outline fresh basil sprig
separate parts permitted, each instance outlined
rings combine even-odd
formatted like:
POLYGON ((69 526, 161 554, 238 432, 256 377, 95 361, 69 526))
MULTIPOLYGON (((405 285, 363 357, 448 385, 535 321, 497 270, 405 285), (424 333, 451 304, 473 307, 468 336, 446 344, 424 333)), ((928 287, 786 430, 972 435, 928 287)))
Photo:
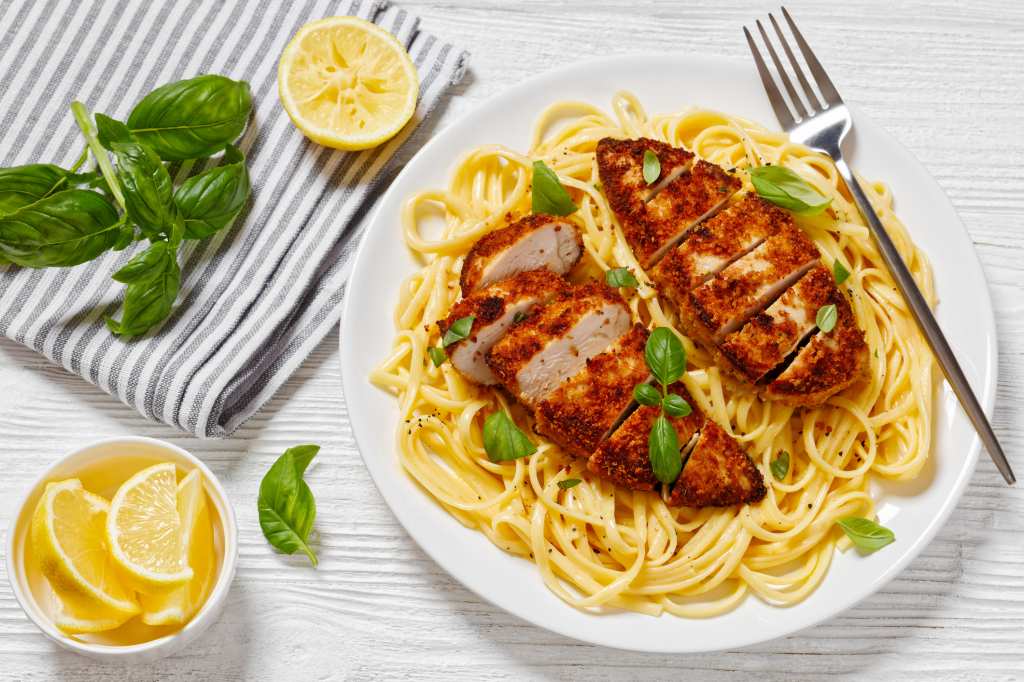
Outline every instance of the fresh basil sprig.
POLYGON ((842 518, 836 522, 853 543, 859 549, 868 553, 873 552, 893 542, 895 538, 893 531, 869 519, 851 516, 842 518))
POLYGON ((536 451, 537 447, 517 426, 505 411, 499 410, 489 415, 485 420, 483 430, 484 450, 492 462, 509 461, 532 455, 536 451))
POLYGON ((243 132, 253 105, 248 84, 216 75, 205 75, 159 87, 136 105, 126 124, 99 112, 92 117, 81 102, 72 102, 71 111, 87 146, 70 170, 46 163, 0 169, 0 262, 35 268, 72 266, 92 260, 107 251, 123 249, 141 236, 151 243, 113 276, 127 285, 120 322, 108 318, 108 327, 115 333, 130 337, 140 336, 169 316, 182 281, 176 253, 183 238, 204 239, 225 228, 243 209, 252 190, 243 155, 232 143, 243 132), (222 164, 190 178, 175 190, 165 162, 203 158, 224 150, 222 164), (78 171, 91 155, 96 163, 95 169, 78 171))
POLYGON ((319 450, 319 446, 308 444, 289 448, 273 464, 261 481, 257 505, 261 530, 270 544, 282 552, 290 555, 300 550, 308 557, 315 568, 319 560, 307 541, 316 516, 316 505, 312 492, 303 478, 306 469, 319 450))
POLYGON ((777 457, 771 461, 770 466, 771 473, 775 479, 780 481, 784 480, 789 470, 790 464, 790 454, 786 451, 781 451, 777 457))
POLYGON ((810 184, 793 171, 781 166, 772 165, 757 167, 749 170, 753 187, 761 197, 772 203, 802 215, 813 215, 821 212, 830 205, 831 199, 822 195, 810 184))
POLYGON ((651 185, 657 181, 661 174, 661 166, 660 161, 656 153, 649 149, 644 151, 643 160, 643 167, 642 171, 643 177, 647 185, 651 185))
POLYGON ((532 213, 560 216, 566 216, 575 212, 578 208, 554 172, 542 161, 533 161, 532 188, 532 213))
POLYGON ((816 324, 821 331, 827 333, 833 330, 837 322, 838 311, 835 304, 828 304, 818 309, 816 316, 816 324))
POLYGON ((668 387, 682 377, 686 367, 686 355, 684 346, 671 330, 665 327, 658 327, 651 332, 645 347, 645 362, 660 386, 660 391, 649 384, 639 384, 634 389, 633 395, 639 404, 660 408, 660 413, 653 423, 649 436, 649 459, 656 478, 664 484, 671 484, 679 475, 682 465, 678 435, 672 423, 666 418, 666 414, 675 418, 688 416, 692 411, 691 406, 681 397, 668 391, 668 387))
POLYGON ((628 268, 622 267, 609 269, 605 273, 605 280, 607 285, 616 288, 635 288, 639 286, 639 282, 632 272, 628 268))

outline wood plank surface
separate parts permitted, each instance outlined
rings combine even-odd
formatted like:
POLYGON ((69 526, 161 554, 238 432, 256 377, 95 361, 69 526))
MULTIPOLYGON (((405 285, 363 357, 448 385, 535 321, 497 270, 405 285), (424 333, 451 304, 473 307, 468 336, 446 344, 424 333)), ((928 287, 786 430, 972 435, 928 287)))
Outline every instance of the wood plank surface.
MULTIPOLYGON (((332 333, 266 407, 227 441, 200 441, 143 419, 127 407, 14 343, 0 341, 0 436, 4 465, 0 483, 0 523, 6 526, 25 487, 54 458, 84 441, 117 434, 147 435, 175 442, 202 457, 225 484, 236 507, 241 533, 239 570, 224 614, 204 638, 185 652, 154 664, 128 669, 105 666, 62 651, 40 635, 19 609, 4 576, 0 576, 0 681, 58 679, 97 680, 556 679, 761 679, 1024 680, 1024 489, 1007 487, 984 455, 962 501, 937 539, 889 586, 850 611, 799 635, 738 651, 688 656, 642 655, 592 647, 540 630, 483 602, 456 583, 418 549, 397 523, 373 486, 355 448, 340 382, 337 333, 332 333), (315 573, 302 560, 275 555, 260 535, 254 503, 260 478, 282 449, 299 442, 319 442, 324 449, 307 476, 318 500, 321 565, 315 573)), ((818 0, 788 4, 846 99, 857 104, 911 149, 949 194, 970 232, 985 268, 997 314, 1000 360, 995 426, 1018 473, 1024 474, 1024 55, 1024 3, 1007 0, 965 3, 954 0, 840 3, 818 0)), ((756 2, 531 0, 525 1, 411 0, 398 3, 422 16, 425 28, 472 51, 471 70, 437 123, 443 126, 482 100, 534 74, 586 57, 643 52, 680 51, 748 58, 739 27, 775 7, 756 2)))

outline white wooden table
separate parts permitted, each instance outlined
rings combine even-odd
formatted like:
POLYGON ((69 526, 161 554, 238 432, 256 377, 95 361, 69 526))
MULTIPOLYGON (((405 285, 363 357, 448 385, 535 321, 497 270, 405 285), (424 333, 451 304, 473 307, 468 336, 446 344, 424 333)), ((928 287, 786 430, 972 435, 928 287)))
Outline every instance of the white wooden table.
MULTIPOLYGON (((201 642, 177 656, 134 670, 103 666, 60 650, 41 636, 18 608, 4 577, 0 585, 0 680, 77 679, 145 679, 296 680, 385 677, 418 679, 625 678, 716 680, 747 676, 787 680, 841 675, 859 679, 1024 679, 1024 489, 1008 488, 984 455, 967 492, 943 531, 897 580, 858 607, 797 636, 734 652, 676 657, 625 653, 587 646, 533 627, 481 601, 444 574, 401 529, 374 488, 354 446, 340 383, 336 332, 328 337, 273 400, 228 441, 201 441, 149 422, 98 390, 11 342, 0 342, 0 524, 6 526, 27 483, 53 459, 84 441, 117 434, 141 434, 173 441, 202 457, 222 480, 235 504, 241 529, 239 569, 225 613, 201 642), (260 477, 283 448, 301 442, 319 442, 324 448, 308 477, 317 499, 321 567, 313 572, 304 559, 276 556, 260 535, 254 502, 260 477)), ((992 0, 969 7, 957 0, 916 0, 893 5, 793 0, 789 6, 847 100, 855 102, 913 150, 948 192, 968 227, 984 264, 998 319, 1000 366, 995 426, 1019 475, 1024 475, 1024 67, 1024 5, 1013 0, 992 0)), ((612 2, 407 0, 429 29, 472 50, 472 69, 441 117, 442 126, 482 100, 532 74, 582 58, 616 53, 689 51, 748 58, 739 27, 769 10, 767 3, 675 0, 612 2)))

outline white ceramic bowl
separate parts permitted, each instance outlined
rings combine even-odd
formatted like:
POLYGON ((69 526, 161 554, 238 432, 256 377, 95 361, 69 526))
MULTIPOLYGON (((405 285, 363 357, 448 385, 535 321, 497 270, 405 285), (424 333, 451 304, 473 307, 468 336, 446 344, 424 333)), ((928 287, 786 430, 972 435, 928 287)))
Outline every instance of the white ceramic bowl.
POLYGON ((66 649, 104 662, 139 663, 152 661, 179 651, 202 634, 217 618, 222 610, 236 570, 238 546, 238 533, 234 512, 220 483, 203 463, 190 453, 172 444, 146 437, 118 437, 99 441, 75 450, 52 465, 35 481, 19 504, 9 527, 6 558, 8 576, 13 592, 26 614, 47 637, 66 649), (45 605, 41 601, 40 578, 31 578, 24 568, 31 516, 47 482, 72 478, 107 458, 124 457, 127 453, 145 467, 145 459, 154 463, 171 461, 184 472, 199 469, 203 477, 208 499, 217 515, 211 515, 222 551, 217 580, 208 598, 198 613, 180 630, 143 643, 118 645, 80 639, 68 636, 56 628, 45 605))

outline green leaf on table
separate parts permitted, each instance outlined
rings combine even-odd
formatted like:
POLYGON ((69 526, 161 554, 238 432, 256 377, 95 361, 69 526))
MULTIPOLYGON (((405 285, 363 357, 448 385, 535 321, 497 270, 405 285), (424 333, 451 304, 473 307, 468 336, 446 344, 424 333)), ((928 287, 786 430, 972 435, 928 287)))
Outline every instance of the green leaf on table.
POLYGON ((654 151, 648 149, 644 151, 643 160, 643 177, 647 185, 651 185, 657 181, 661 174, 661 167, 659 158, 654 151))
POLYGON ((252 98, 248 82, 232 80, 222 75, 207 74, 161 86, 151 92, 136 105, 127 119, 127 125, 137 139, 150 146, 161 159, 169 161, 203 158, 213 155, 240 136, 246 125, 252 108, 252 98))
POLYGON ((273 464, 261 481, 258 498, 258 510, 260 527, 265 537, 272 546, 289 556, 300 550, 309 558, 313 566, 317 566, 318 560, 308 541, 316 515, 316 504, 312 492, 303 477, 308 465, 319 451, 319 446, 308 444, 289 448, 273 464))
POLYGON ((792 170, 781 166, 772 165, 754 168, 750 170, 751 181, 759 196, 776 205, 802 215, 812 215, 822 212, 832 200, 822 195, 809 183, 792 170))
POLYGON ((0 218, 13 213, 18 210, 31 205, 68 187, 68 171, 51 164, 30 164, 21 166, 0 169, 0 218))
POLYGON ((471 331, 475 316, 467 316, 458 319, 447 329, 442 338, 442 346, 446 348, 451 345, 468 337, 471 331))
POLYGON ((853 516, 841 518, 836 522, 858 549, 870 553, 875 551, 893 542, 895 538, 893 531, 869 519, 853 516))
POLYGON ((94 117, 96 124, 97 138, 102 146, 108 150, 112 150, 112 145, 117 142, 127 143, 135 141, 129 128, 123 123, 101 113, 96 113, 94 117))
POLYGON ((832 331, 836 325, 838 312, 835 304, 828 304, 818 309, 816 316, 816 324, 821 331, 826 333, 832 331))
POLYGON ((680 396, 674 393, 670 393, 665 396, 661 402, 661 406, 665 413, 671 417, 680 418, 688 416, 692 413, 692 409, 688 402, 680 396))
POLYGON ((784 480, 789 471, 790 463, 790 454, 786 451, 781 451, 777 457, 771 461, 770 466, 771 473, 775 479, 780 481, 784 480))
POLYGON ((537 449, 535 444, 516 425, 509 415, 504 411, 496 411, 488 416, 485 420, 483 431, 484 448, 491 462, 509 461, 532 455, 537 449))
POLYGON ((653 424, 649 436, 649 457, 653 472, 658 480, 664 484, 669 484, 676 480, 682 468, 682 463, 677 431, 664 415, 659 415, 653 424))
POLYGON ((0 254, 8 261, 24 267, 38 268, 74 266, 94 259, 118 243, 123 227, 113 206, 99 193, 80 189, 68 189, 44 197, 0 218, 0 254))
POLYGON ((686 363, 686 356, 685 349, 677 336, 668 327, 658 327, 652 331, 646 343, 645 350, 645 358, 649 369, 662 386, 667 386, 678 380, 685 371, 686 363))
POLYGON ((123 192, 127 215, 150 240, 172 239, 176 229, 180 229, 181 217, 173 201, 174 190, 170 176, 164 164, 152 149, 137 141, 115 141, 110 146, 116 160, 116 176, 123 192))
POLYGON ((557 175, 542 161, 533 161, 532 190, 532 213, 560 216, 566 216, 578 210, 567 191, 559 180, 557 175))
MULTIPOLYGON (((137 267, 126 273, 119 271, 115 274, 133 278, 126 291, 120 322, 108 317, 106 321, 109 329, 115 334, 128 338, 140 336, 167 318, 172 309, 180 288, 181 272, 177 261, 176 250, 171 244, 160 248, 155 244, 150 247, 156 254, 148 264, 154 271, 146 274, 141 267, 137 267)), ((142 258, 141 254, 132 261, 142 258)))
POLYGON ((659 406, 662 401, 662 396, 658 389, 651 385, 646 383, 642 383, 635 386, 633 392, 633 396, 637 403, 646 406, 659 406))
POLYGON ((639 286, 639 282, 630 270, 624 267, 608 269, 605 273, 605 280, 607 285, 616 288, 635 288, 639 286))
POLYGON ((136 255, 125 265, 113 274, 112 278, 116 281, 126 284, 138 283, 156 278, 166 273, 175 261, 173 247, 167 241, 159 241, 153 243, 145 250, 136 255))
POLYGON ((249 176, 242 151, 230 144, 225 150, 222 164, 188 179, 174 191, 174 201, 184 221, 184 233, 186 239, 201 239, 209 237, 231 223, 243 209, 250 196, 251 189, 249 176))

